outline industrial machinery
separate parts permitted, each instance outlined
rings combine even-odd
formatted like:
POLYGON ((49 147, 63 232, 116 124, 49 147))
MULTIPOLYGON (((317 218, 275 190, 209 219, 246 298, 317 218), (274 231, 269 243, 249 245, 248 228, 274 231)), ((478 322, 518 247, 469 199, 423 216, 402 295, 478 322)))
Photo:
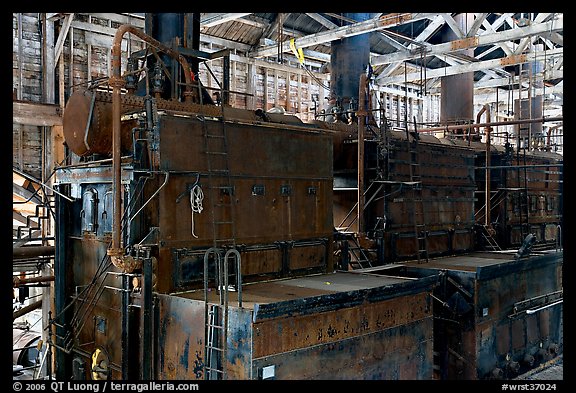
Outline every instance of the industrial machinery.
POLYGON ((328 126, 304 123, 294 116, 236 109, 227 104, 227 76, 224 72, 220 103, 213 101, 197 78, 197 63, 221 56, 226 69, 227 53, 207 54, 195 48, 173 48, 154 26, 178 23, 174 37, 186 36, 199 20, 193 16, 181 14, 147 14, 147 26, 153 27, 149 35, 125 24, 118 29, 112 48, 112 75, 106 85, 91 86, 70 96, 64 114, 64 135, 72 156, 71 162, 57 170, 58 191, 72 200, 57 198, 57 242, 55 260, 56 291, 53 341, 56 359, 56 376, 63 379, 298 379, 302 378, 432 379, 432 303, 428 295, 438 278, 434 276, 418 279, 337 271, 333 267, 333 224, 332 211, 333 133, 328 126), (151 60, 158 58, 149 51, 133 53, 127 61, 127 72, 121 73, 120 41, 126 32, 140 37, 163 61, 163 68, 151 60), (155 72, 146 78, 133 80, 138 72, 155 72), (170 78, 164 78, 164 70, 172 70, 170 78))
POLYGON ((400 130, 374 123, 368 109, 368 78, 361 60, 355 67, 356 83, 343 84, 331 116, 306 123, 294 116, 234 108, 228 105, 228 52, 205 53, 198 49, 199 14, 146 14, 146 33, 128 25, 120 26, 113 40, 111 78, 77 91, 69 98, 64 114, 64 135, 72 159, 57 170, 57 236, 55 260, 55 312, 49 322, 55 328, 49 343, 56 355, 56 376, 61 379, 471 379, 508 377, 561 352, 562 252, 532 252, 532 243, 518 256, 509 252, 476 254, 475 224, 478 148, 408 129, 400 130), (216 59, 224 64, 219 100, 213 100, 198 78, 198 65, 216 59), (124 64, 120 44, 128 32, 147 43, 148 49, 130 54, 124 64), (507 328, 525 332, 521 339, 507 328), (514 292, 511 283, 524 283, 514 292))
MULTIPOLYGON (((334 182, 335 264, 342 269, 417 278, 436 276, 439 280, 431 295, 434 305, 434 379, 494 379, 511 378, 551 359, 562 352, 562 300, 562 156, 549 151, 530 149, 532 137, 539 137, 537 122, 541 120, 541 100, 532 99, 540 109, 527 110, 521 99, 517 104, 516 129, 516 147, 491 145, 492 125, 506 125, 490 121, 490 106, 485 105, 477 115, 475 126, 473 116, 473 74, 469 73, 442 78, 441 127, 424 127, 405 117, 403 129, 391 127, 381 112, 379 126, 363 108, 363 93, 368 87, 368 75, 352 88, 340 87, 338 76, 332 79, 337 96, 347 96, 352 108, 331 114, 337 120, 358 116, 358 127, 341 122, 331 127, 340 130, 334 144, 334 182), (481 143, 480 119, 486 113, 484 139, 481 143), (431 132, 449 130, 442 138, 434 137, 431 132), (358 100, 352 100, 354 88, 358 88, 358 100)), ((357 67, 358 58, 348 63, 334 63, 332 71, 338 75, 352 74, 350 67, 357 67)), ((465 25, 471 14, 458 14, 454 20, 465 25)), ((453 32, 446 29, 447 41, 453 40, 453 32)), ((339 46, 332 46, 338 57, 339 46)))

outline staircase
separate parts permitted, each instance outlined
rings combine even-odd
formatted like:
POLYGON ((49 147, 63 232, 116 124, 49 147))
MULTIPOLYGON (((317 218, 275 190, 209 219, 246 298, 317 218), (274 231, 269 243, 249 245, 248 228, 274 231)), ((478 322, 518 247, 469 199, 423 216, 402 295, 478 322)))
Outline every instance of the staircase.
POLYGON ((24 225, 13 226, 13 247, 19 247, 29 242, 40 241, 54 240, 54 236, 48 238, 45 234, 49 233, 51 213, 54 215, 55 207, 55 199, 54 194, 47 194, 42 183, 31 176, 21 172, 17 169, 13 169, 13 219, 24 225), (44 195, 44 199, 40 197, 39 193, 40 189, 44 195))
POLYGON ((348 253, 350 257, 348 262, 350 267, 353 269, 361 269, 371 267, 373 267, 370 258, 367 254, 365 249, 361 247, 359 243, 357 238, 354 233, 350 233, 350 236, 347 236, 346 245, 348 253))

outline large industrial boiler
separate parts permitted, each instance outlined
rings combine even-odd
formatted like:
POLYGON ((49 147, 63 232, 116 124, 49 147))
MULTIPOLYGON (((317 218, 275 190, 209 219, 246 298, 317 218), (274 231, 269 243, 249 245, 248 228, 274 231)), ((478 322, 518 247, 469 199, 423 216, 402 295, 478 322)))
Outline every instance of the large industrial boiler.
MULTIPOLYGON (((473 73, 442 77, 441 126, 429 127, 405 116, 404 127, 393 127, 387 119, 386 107, 382 105, 371 113, 364 111, 363 100, 372 94, 363 94, 368 88, 367 77, 351 88, 340 84, 339 76, 332 77, 337 102, 358 103, 352 114, 341 107, 331 116, 337 120, 330 126, 337 131, 334 146, 334 187, 335 263, 340 269, 416 278, 437 276, 437 282, 432 293, 434 321, 434 379, 511 379, 558 356, 563 348, 562 156, 545 149, 530 149, 541 136, 537 122, 527 117, 526 111, 516 110, 516 134, 503 146, 491 144, 492 126, 508 124, 490 121, 490 105, 484 105, 473 121, 473 73), (480 119, 485 113, 487 120, 482 127, 480 119), (381 122, 373 120, 377 109, 381 122), (439 130, 444 136, 434 136, 439 130)), ((365 54, 363 63, 357 59, 333 64, 332 72, 338 75, 348 75, 365 69, 369 56, 365 54)), ((470 23, 471 14, 458 14, 454 20, 463 25, 470 23)), ((453 31, 445 29, 446 41, 455 40, 453 31)), ((344 58, 338 46, 332 46, 337 58, 344 58)))
POLYGON ((231 108, 222 89, 222 102, 216 102, 196 78, 198 61, 215 58, 194 48, 175 50, 163 43, 161 24, 179 22, 181 35, 194 26, 184 14, 148 14, 149 35, 126 24, 118 29, 112 49, 112 75, 106 83, 76 91, 69 99, 64 114, 64 134, 72 159, 57 170, 57 188, 64 197, 57 198, 57 241, 55 261, 56 286, 53 341, 57 378, 67 379, 432 379, 433 370, 433 304, 429 295, 438 277, 415 278, 341 271, 333 268, 333 131, 317 124, 306 124, 293 116, 231 108), (136 51, 126 62, 128 70, 122 74, 120 43, 125 33, 135 34, 161 55, 166 68, 149 63, 156 56, 136 51), (135 70, 143 68, 154 72, 173 71, 171 80, 156 73, 135 82, 135 70), (141 80, 151 81, 153 87, 142 85, 141 80))
MULTIPOLYGON (((122 24, 113 40, 110 77, 79 88, 69 97, 63 116, 64 135, 71 158, 56 170, 56 201, 55 308, 50 320, 57 379, 211 379, 368 379, 405 380, 511 378, 562 353, 562 254, 555 237, 561 215, 561 174, 546 171, 546 179, 533 181, 545 202, 529 225, 515 221, 514 204, 491 204, 488 225, 481 225, 484 144, 463 139, 440 138, 411 127, 400 129, 376 123, 369 110, 369 77, 365 72, 369 49, 361 38, 343 39, 332 47, 333 106, 326 115, 307 123, 292 115, 235 108, 229 104, 229 51, 207 53, 199 50, 199 14, 146 14, 146 31, 122 24), (216 95, 199 81, 199 64, 219 60, 223 70, 216 95), (124 54, 120 43, 126 34, 134 34, 147 44, 147 50, 124 54), (342 54, 352 47, 360 54, 352 59, 342 54), (496 239, 500 247, 487 249, 488 239, 496 239), (534 243, 549 245, 541 250, 534 243)), ((511 160, 497 161, 502 149, 494 148, 491 188, 485 195, 516 192, 522 186, 502 168, 511 160)), ((533 164, 555 165, 560 161, 540 161, 534 153, 533 164)))
POLYGON ((373 126, 364 138, 363 154, 359 156, 359 137, 354 127, 341 124, 340 143, 335 142, 334 173, 335 263, 340 269, 418 279, 436 276, 437 282, 431 294, 434 319, 434 380, 512 379, 557 357, 563 350, 563 305, 561 215, 562 156, 549 152, 516 152, 509 146, 493 146, 463 138, 439 138, 412 130, 397 130, 373 126), (491 196, 487 204, 484 194, 491 196))

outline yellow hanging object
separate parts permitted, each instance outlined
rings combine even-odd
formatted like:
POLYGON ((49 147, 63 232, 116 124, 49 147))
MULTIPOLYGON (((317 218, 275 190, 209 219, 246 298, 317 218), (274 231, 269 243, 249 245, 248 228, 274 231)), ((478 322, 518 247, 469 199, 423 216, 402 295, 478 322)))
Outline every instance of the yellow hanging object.
POLYGON ((304 56, 303 52, 301 48, 296 48, 295 41, 293 37, 290 41, 290 47, 294 54, 297 58, 299 60, 300 64, 303 64, 304 62, 304 56))
POLYGON ((92 380, 102 380, 107 378, 108 368, 108 363, 106 354, 98 348, 92 353, 91 359, 92 360, 91 367, 92 380))

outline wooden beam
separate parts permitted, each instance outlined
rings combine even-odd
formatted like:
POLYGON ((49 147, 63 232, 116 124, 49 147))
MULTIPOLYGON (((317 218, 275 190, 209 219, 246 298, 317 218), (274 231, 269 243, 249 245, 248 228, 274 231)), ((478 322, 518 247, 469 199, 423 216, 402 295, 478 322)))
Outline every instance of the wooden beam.
MULTIPOLYGON (((434 18, 438 14, 426 13, 406 13, 402 14, 388 14, 378 18, 373 18, 366 21, 344 26, 310 35, 299 38, 295 40, 296 47, 303 48, 329 42, 340 39, 396 26, 428 18, 434 18)), ((275 46, 267 46, 254 51, 253 57, 263 57, 275 55, 279 49, 275 46)), ((291 51, 290 42, 283 42, 281 49, 284 52, 291 51)))
MULTIPOLYGON (((477 88, 491 88, 503 86, 513 85, 518 84, 519 80, 519 76, 515 76, 510 78, 494 78, 475 82, 474 87, 477 88)), ((550 70, 545 72, 536 74, 533 76, 543 76, 545 81, 563 78, 563 70, 550 70)))
POLYGON ((74 16, 74 12, 70 14, 66 15, 65 20, 64 18, 63 26, 61 30, 57 41, 55 47, 55 63, 57 63, 60 57, 63 50, 65 40, 72 22, 74 16))
POLYGON ((267 111, 268 109, 268 68, 264 68, 264 76, 263 91, 264 95, 263 106, 263 111, 267 111))
POLYGON ((30 191, 17 184, 13 183, 13 198, 14 198, 20 201, 31 200, 29 201, 38 204, 42 202, 39 197, 38 194, 35 195, 30 191))
POLYGON ((333 29, 338 27, 338 25, 337 25, 326 18, 317 13, 306 13, 306 15, 329 29, 333 29))
MULTIPOLYGON (((541 59, 544 55, 543 53, 529 53, 524 55, 508 56, 490 60, 464 64, 458 66, 444 67, 428 70, 426 75, 427 79, 475 71, 480 71, 491 68, 508 66, 532 61, 537 59, 541 59)), ((404 81, 405 75, 397 75, 394 76, 382 78, 378 80, 378 84, 399 83, 404 81)), ((407 81, 414 81, 420 79, 420 72, 414 72, 406 75, 407 81)), ((563 54, 563 48, 552 50, 546 52, 547 57, 557 56, 563 54)))
MULTIPOLYGON (((247 64, 253 64, 268 69, 284 71, 289 71, 293 73, 298 73, 303 75, 308 73, 301 68, 296 68, 288 66, 283 64, 273 63, 262 60, 231 54, 230 56, 230 60, 239 62, 247 64)), ((326 80, 330 78, 324 74, 317 73, 313 73, 316 77, 322 80, 326 80)))
POLYGON ((19 101, 13 101, 13 123, 36 126, 45 126, 62 125, 62 115, 59 106, 51 104, 47 104, 19 101))
POLYGON ((445 13, 444 13, 439 14, 443 17, 447 24, 450 28, 456 35, 459 39, 461 39, 465 37, 464 33, 460 28, 454 19, 451 14, 445 13))
POLYGON ((24 151, 23 142, 23 125, 19 123, 18 128, 18 168, 22 171, 24 170, 23 159, 23 149, 24 151))
POLYGON ((278 70, 276 70, 274 74, 274 107, 278 106, 278 70))
MULTIPOLYGON (((27 224, 27 217, 18 212, 14 210, 13 211, 13 220, 15 220, 21 223, 26 224, 27 224)), ((37 220, 35 220, 31 219, 35 226, 37 224, 37 220)))
MULTIPOLYGON (((504 42, 496 44, 497 45, 477 56, 479 58, 489 53, 493 50, 495 50, 499 47, 504 51, 506 55, 512 55, 512 50, 508 44, 508 42, 504 42)), ((497 33, 497 28, 500 26, 496 23, 502 18, 499 18, 495 23, 491 25, 488 20, 484 20, 482 24, 484 26, 485 30, 478 35, 492 34, 490 33, 497 33)), ((504 22, 504 20, 501 21, 504 22)))
POLYGON ((43 102, 49 104, 55 104, 55 84, 54 86, 55 77, 54 68, 55 70, 54 55, 54 23, 50 20, 45 13, 44 16, 42 26, 43 37, 42 38, 42 49, 43 47, 42 56, 43 60, 42 67, 43 83, 42 88, 43 102))
MULTIPOLYGON (((246 91, 251 92, 255 91, 255 66, 252 64, 247 64, 247 78, 246 91)), ((255 96, 253 95, 247 97, 247 104, 246 106, 248 110, 254 110, 255 108, 255 96)))
POLYGON ((467 37, 471 37, 476 35, 479 29, 482 25, 486 18, 489 14, 487 13, 482 13, 478 15, 477 15, 473 23, 473 24, 468 31, 466 35, 467 37))
POLYGON ((21 100, 23 96, 22 94, 23 88, 23 51, 22 47, 23 43, 23 36, 22 29, 23 31, 22 20, 22 14, 18 12, 17 16, 18 26, 18 71, 17 98, 21 100))
POLYGON ((64 144, 65 142, 63 134, 63 126, 59 125, 52 127, 51 134, 52 155, 53 167, 58 165, 62 165, 65 157, 65 148, 64 144))
POLYGON ((73 92, 74 78, 74 28, 71 27, 69 30, 69 41, 70 49, 69 70, 69 93, 71 96, 73 92))
POLYGON ((129 24, 139 28, 144 29, 145 22, 144 21, 145 18, 143 16, 133 15, 121 13, 90 13, 90 15, 97 18, 104 19, 123 24, 129 24))
MULTIPOLYGON (((510 30, 463 39, 435 45, 431 45, 427 44, 426 56, 436 55, 440 55, 463 49, 466 49, 508 41, 516 40, 524 37, 528 37, 548 32, 563 30, 563 17, 559 16, 557 20, 547 22, 510 30)), ((398 52, 374 57, 370 60, 374 66, 417 59, 420 58, 420 53, 411 53, 398 52)))
POLYGON ((251 15, 251 13, 212 13, 208 14, 202 18, 200 23, 201 27, 213 27, 226 22, 234 20, 240 18, 244 16, 251 15))
POLYGON ((236 21, 245 24, 262 29, 263 29, 267 28, 269 23, 268 20, 251 15, 248 16, 236 19, 236 21))

